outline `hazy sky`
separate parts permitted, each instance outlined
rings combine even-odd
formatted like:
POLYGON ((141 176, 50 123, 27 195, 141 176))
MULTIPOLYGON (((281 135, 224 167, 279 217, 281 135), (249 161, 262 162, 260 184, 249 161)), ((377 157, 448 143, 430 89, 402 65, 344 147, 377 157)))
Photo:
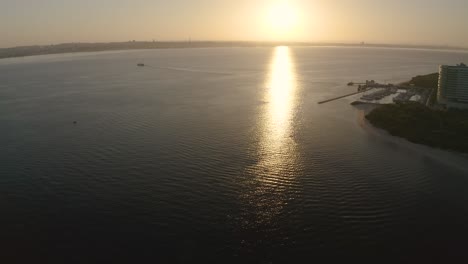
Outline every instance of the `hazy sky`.
POLYGON ((0 0, 0 47, 36 44, 45 44, 69 42, 94 42, 140 40, 185 40, 190 37, 194 40, 277 40, 327 42, 355 42, 421 44, 434 44, 458 46, 468 46, 468 0, 0 0))

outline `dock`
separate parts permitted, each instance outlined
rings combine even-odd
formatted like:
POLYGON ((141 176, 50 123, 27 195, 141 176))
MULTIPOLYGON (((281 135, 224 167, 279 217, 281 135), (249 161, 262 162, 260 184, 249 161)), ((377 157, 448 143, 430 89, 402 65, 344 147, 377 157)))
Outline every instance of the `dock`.
POLYGON ((399 85, 395 85, 390 83, 384 84, 379 83, 373 80, 366 80, 365 83, 348 82, 348 86, 352 86, 359 84, 357 92, 352 93, 318 102, 318 104, 323 104, 363 93, 367 92, 373 89, 379 89, 378 91, 362 96, 360 100, 353 102, 352 105, 367 104, 379 105, 383 99, 389 96, 396 95, 392 98, 392 102, 385 102, 388 104, 406 102, 418 102, 426 105, 430 105, 435 92, 438 89, 433 89, 429 91, 425 88, 417 87, 413 85, 408 86, 403 84, 399 85))

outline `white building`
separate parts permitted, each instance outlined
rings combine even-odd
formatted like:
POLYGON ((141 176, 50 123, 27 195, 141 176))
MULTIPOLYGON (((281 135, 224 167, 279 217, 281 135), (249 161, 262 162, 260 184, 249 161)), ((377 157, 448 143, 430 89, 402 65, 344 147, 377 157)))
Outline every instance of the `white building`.
POLYGON ((448 66, 444 65, 440 66, 440 70, 438 96, 438 103, 445 105, 450 108, 468 108, 468 68, 465 64, 461 64, 456 66, 448 66))

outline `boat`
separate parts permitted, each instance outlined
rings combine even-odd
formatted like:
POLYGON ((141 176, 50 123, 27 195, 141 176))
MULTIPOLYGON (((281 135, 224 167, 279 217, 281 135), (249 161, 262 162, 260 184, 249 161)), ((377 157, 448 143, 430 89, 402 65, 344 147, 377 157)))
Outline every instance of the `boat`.
POLYGON ((140 63, 138 64, 137 65, 137 66, 142 67, 146 66, 144 65, 146 64, 140 63))

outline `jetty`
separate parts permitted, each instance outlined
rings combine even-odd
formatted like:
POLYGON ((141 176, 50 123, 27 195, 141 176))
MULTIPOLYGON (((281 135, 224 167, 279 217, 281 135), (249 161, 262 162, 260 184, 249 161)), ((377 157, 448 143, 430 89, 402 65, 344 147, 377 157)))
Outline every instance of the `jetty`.
POLYGON ((383 97, 381 98, 377 98, 377 95, 375 95, 369 96, 369 100, 372 96, 372 98, 376 97, 375 99, 381 99, 386 96, 392 93, 395 93, 398 88, 399 87, 392 84, 382 84, 377 82, 373 80, 366 80, 365 82, 361 83, 354 82, 350 82, 346 85, 351 86, 358 85, 358 87, 357 92, 352 93, 334 98, 318 102, 318 104, 322 104, 330 102, 351 96, 363 93, 375 88, 385 88, 385 91, 379 93, 378 96, 383 97))
POLYGON ((318 104, 323 104, 334 101, 345 98, 351 96, 363 93, 368 91, 374 88, 367 88, 369 89, 364 89, 357 92, 356 92, 349 94, 341 96, 326 100, 318 102, 318 104))

